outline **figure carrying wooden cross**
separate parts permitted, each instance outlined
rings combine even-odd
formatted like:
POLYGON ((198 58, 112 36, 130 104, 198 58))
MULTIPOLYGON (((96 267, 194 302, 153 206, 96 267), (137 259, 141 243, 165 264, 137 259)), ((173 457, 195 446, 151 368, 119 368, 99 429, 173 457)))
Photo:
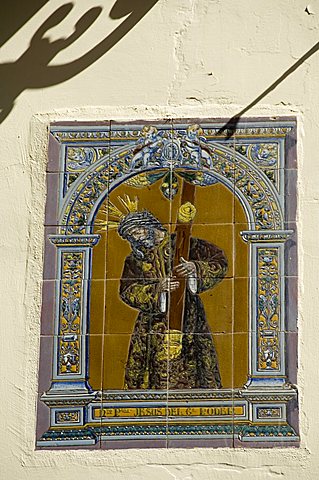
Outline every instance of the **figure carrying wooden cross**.
POLYGON ((182 192, 182 204, 179 210, 178 223, 174 233, 169 234, 166 228, 147 210, 138 211, 138 199, 132 200, 127 197, 120 200, 125 209, 125 214, 113 205, 109 205, 109 215, 118 220, 109 222, 109 226, 117 226, 119 235, 131 243, 132 253, 126 258, 120 283, 120 296, 125 303, 139 311, 131 338, 125 373, 125 389, 156 389, 221 388, 221 380, 216 352, 202 302, 199 294, 214 287, 225 275, 227 268, 227 260, 223 251, 208 241, 191 237, 191 221, 196 210, 190 201, 192 192, 187 186, 182 192))

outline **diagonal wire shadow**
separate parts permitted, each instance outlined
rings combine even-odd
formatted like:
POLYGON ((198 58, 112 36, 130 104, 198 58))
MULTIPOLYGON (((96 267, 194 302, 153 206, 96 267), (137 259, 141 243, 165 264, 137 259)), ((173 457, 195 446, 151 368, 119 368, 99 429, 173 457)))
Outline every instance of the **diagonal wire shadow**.
POLYGON ((59 23, 66 17, 73 7, 73 3, 68 3, 62 6, 50 15, 34 34, 27 50, 14 62, 0 64, 1 87, 0 92, 0 124, 8 116, 14 105, 16 98, 26 89, 44 88, 64 82, 75 76, 87 68, 118 43, 149 11, 159 0, 136 0, 133 4, 128 0, 117 0, 110 11, 110 18, 115 19, 128 15, 122 23, 100 42, 79 58, 66 64, 50 66, 50 62, 58 53, 72 44, 93 24, 102 11, 101 7, 93 7, 83 15, 76 24, 74 31, 69 37, 52 42, 44 36, 47 31, 59 23))
POLYGON ((295 71, 308 59, 315 53, 319 50, 319 42, 318 42, 309 50, 289 68, 274 82, 257 97, 248 105, 243 109, 232 117, 229 121, 218 130, 217 135, 220 135, 226 132, 226 139, 230 139, 234 134, 236 130, 237 125, 243 115, 254 106, 258 103, 271 92, 277 87, 290 75, 295 71))

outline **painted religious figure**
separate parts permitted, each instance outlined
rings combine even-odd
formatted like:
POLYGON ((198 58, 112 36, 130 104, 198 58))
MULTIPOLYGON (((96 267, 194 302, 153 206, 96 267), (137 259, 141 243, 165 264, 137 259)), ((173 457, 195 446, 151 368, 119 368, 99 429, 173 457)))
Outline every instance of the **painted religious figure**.
POLYGON ((120 284, 120 296, 125 303, 139 311, 131 339, 125 373, 125 389, 161 389, 222 388, 217 356, 200 293, 213 288, 224 276, 227 270, 227 260, 223 251, 215 245, 204 240, 189 236, 190 231, 182 220, 190 220, 195 209, 190 203, 183 205, 179 215, 181 230, 177 227, 175 232, 170 234, 153 214, 146 210, 138 211, 137 198, 132 202, 128 197, 120 199, 127 213, 119 216, 119 210, 113 205, 109 206, 110 212, 119 217, 118 234, 130 243, 132 251, 126 258, 120 284))

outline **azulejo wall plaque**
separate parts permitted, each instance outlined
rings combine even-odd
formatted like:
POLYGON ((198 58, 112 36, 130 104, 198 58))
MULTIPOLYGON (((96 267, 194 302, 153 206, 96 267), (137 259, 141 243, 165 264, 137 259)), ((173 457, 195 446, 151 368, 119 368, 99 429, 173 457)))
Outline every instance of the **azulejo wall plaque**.
POLYGON ((37 448, 84 447, 93 448, 203 446, 298 446, 297 341, 296 122, 294 118, 244 119, 228 131, 223 120, 186 120, 53 124, 49 134, 46 217, 37 439, 37 448))

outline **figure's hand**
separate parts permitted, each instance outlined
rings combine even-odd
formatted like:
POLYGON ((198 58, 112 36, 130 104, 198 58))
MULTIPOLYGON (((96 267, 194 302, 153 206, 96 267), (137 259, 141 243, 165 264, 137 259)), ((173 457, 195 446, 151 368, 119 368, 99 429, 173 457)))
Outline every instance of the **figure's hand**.
POLYGON ((177 274, 185 277, 190 276, 195 276, 196 272, 196 267, 194 263, 190 261, 186 261, 182 256, 180 260, 182 262, 181 263, 175 267, 176 272, 177 274))
POLYGON ((160 286, 161 291, 171 292, 179 288, 180 283, 177 279, 176 281, 176 277, 171 277, 173 278, 166 278, 162 280, 161 279, 160 286))

